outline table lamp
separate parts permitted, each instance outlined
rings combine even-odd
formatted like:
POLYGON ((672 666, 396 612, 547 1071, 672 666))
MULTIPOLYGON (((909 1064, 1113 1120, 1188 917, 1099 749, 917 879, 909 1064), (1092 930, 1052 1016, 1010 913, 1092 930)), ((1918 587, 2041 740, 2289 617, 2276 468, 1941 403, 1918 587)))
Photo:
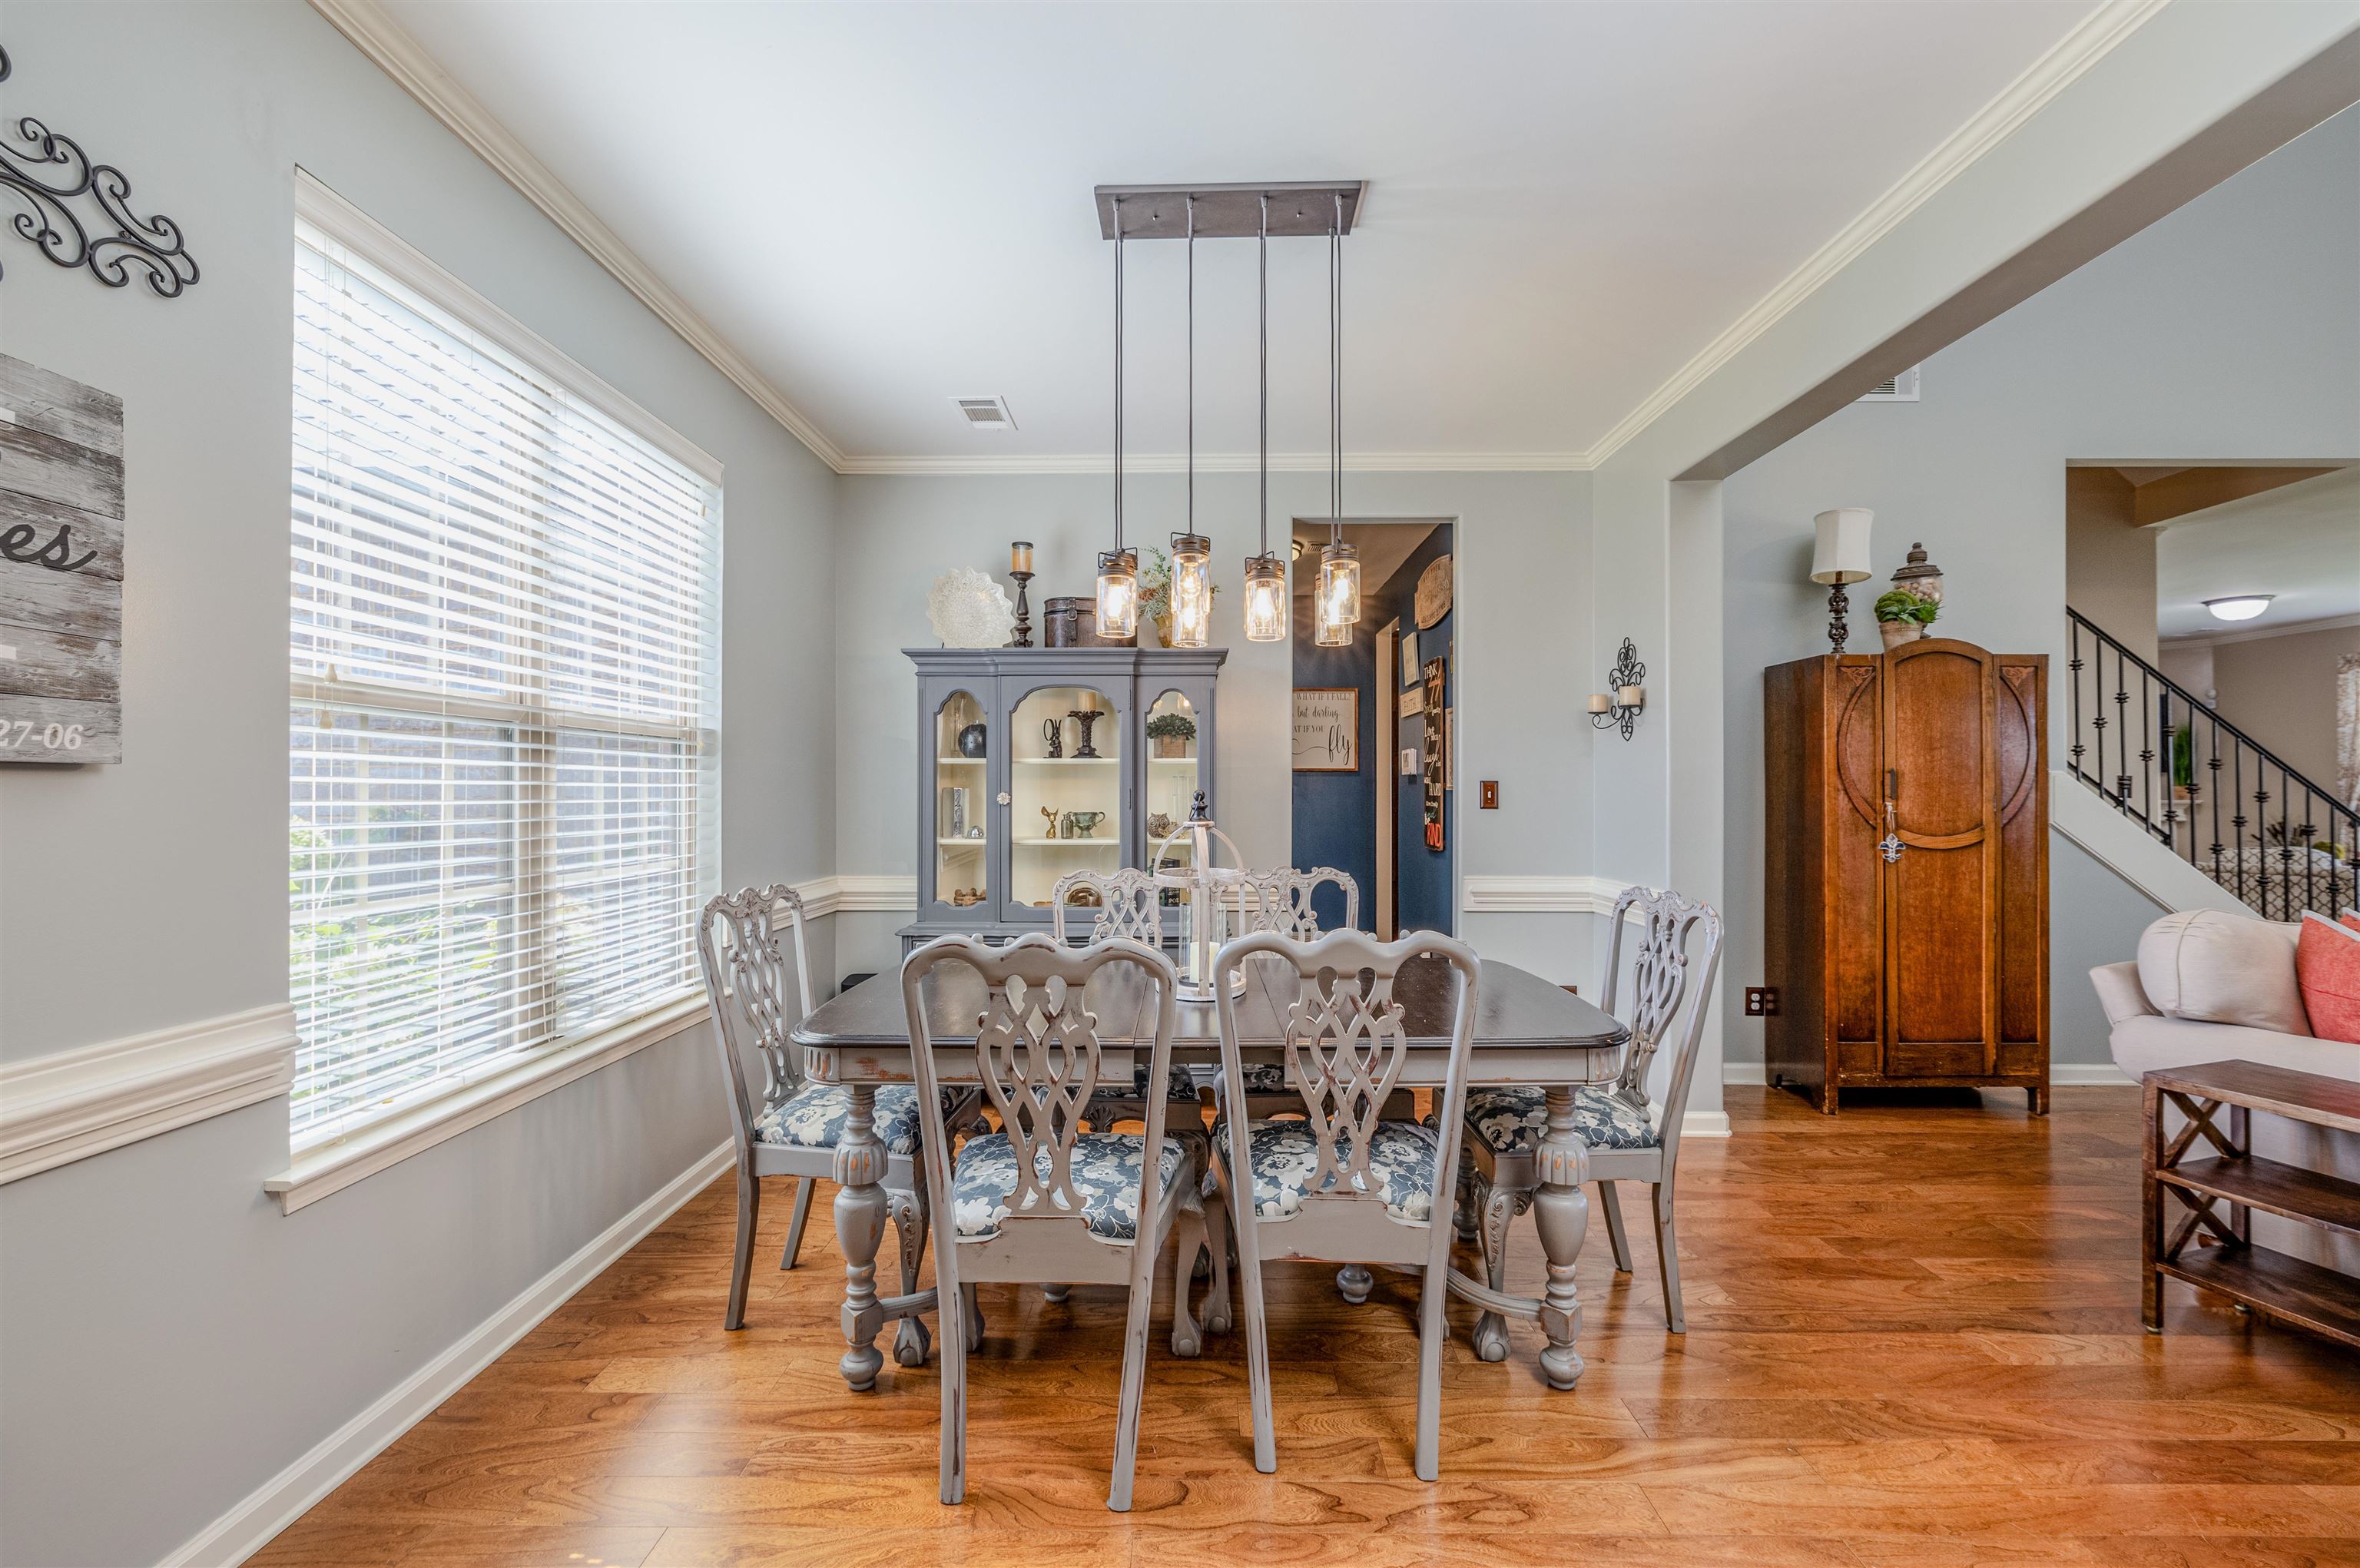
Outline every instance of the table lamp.
POLYGON ((1849 604, 1844 586, 1870 577, 1870 532, 1874 512, 1867 508, 1846 507, 1822 511, 1815 516, 1816 542, 1810 580, 1830 586, 1829 634, 1834 654, 1842 654, 1849 632, 1845 618, 1849 604))

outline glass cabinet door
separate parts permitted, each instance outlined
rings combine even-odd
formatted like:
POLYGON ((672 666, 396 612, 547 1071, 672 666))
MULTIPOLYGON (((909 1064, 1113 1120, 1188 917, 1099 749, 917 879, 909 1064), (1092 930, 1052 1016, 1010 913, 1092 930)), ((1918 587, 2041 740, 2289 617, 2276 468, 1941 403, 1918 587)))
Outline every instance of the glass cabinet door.
POLYGON ((960 908, 985 903, 989 889, 990 803, 988 789, 988 747, 991 743, 984 703, 967 691, 954 691, 938 707, 934 724, 934 887, 936 903, 960 908))
POLYGON ((1123 865, 1123 714, 1106 692, 1084 685, 1042 687, 1027 694, 1012 711, 1009 741, 1011 849, 1009 900, 1012 905, 1047 911, 1054 882, 1068 872, 1083 869, 1110 872, 1123 865))
POLYGON ((1185 838, 1158 850, 1164 840, 1186 824, 1196 790, 1207 786, 1200 781, 1201 748, 1196 707, 1184 693, 1166 689, 1150 705, 1144 730, 1147 751, 1144 772, 1146 817, 1144 848, 1150 870, 1186 866, 1192 850, 1185 838))

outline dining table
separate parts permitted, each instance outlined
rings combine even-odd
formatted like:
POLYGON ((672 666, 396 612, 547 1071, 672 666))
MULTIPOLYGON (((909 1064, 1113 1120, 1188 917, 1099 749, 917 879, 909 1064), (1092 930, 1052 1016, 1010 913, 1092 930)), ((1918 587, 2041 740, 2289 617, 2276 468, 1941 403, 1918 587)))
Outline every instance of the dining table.
MULTIPOLYGON (((1615 1078, 1629 1032, 1611 1015, 1566 989, 1508 963, 1484 959, 1478 980, 1468 1087, 1536 1086, 1546 1091, 1546 1124, 1535 1156, 1539 1185, 1531 1205, 1546 1269, 1540 1297, 1509 1295, 1454 1266, 1448 1288, 1480 1309, 1472 1341, 1481 1359, 1496 1361, 1507 1354, 1504 1318, 1537 1321, 1547 1339, 1539 1362, 1552 1388, 1572 1389, 1584 1367, 1576 1347, 1582 1314, 1574 1275, 1588 1227, 1589 1149, 1575 1123, 1576 1091, 1615 1078)), ((855 1391, 873 1388, 884 1358, 874 1343, 887 1322, 900 1321, 895 1359, 903 1365, 923 1363, 931 1337, 919 1319, 936 1309, 934 1289, 880 1297, 875 1268, 888 1212, 887 1153, 872 1124, 877 1087, 914 1082, 908 1013, 897 972, 864 979, 821 1005, 792 1033, 808 1080, 847 1087, 850 1109, 835 1154, 835 1227, 846 1265, 841 1372, 855 1391)), ((1393 985, 1406 1048, 1395 1088, 1442 1090, 1448 1079, 1458 978, 1441 959, 1423 955, 1407 962, 1393 985)), ((1100 1082, 1130 1085, 1133 1062, 1153 1045, 1155 990, 1142 966, 1114 965, 1098 970, 1085 994, 1101 1046, 1100 1082)), ((947 1087, 979 1083, 975 1038, 988 999, 978 971, 957 964, 938 966, 919 982, 938 1081, 947 1087)), ((1242 1062, 1286 1062, 1286 1022, 1298 981, 1293 968, 1267 956, 1248 959, 1235 1010, 1242 1062)), ((1172 1061, 1218 1066, 1220 1048, 1215 1006, 1184 1002, 1178 1008, 1172 1061)))

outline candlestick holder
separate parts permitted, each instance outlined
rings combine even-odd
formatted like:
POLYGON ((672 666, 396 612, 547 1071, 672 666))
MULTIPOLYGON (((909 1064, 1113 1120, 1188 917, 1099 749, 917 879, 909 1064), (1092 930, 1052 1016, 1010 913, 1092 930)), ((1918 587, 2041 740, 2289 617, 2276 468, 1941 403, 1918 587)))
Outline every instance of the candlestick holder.
POLYGON ((1621 642, 1616 663, 1609 675, 1610 694, 1593 694, 1590 700, 1590 718, 1595 729, 1617 729, 1625 740, 1632 740, 1644 700, 1644 667, 1637 659, 1634 644, 1627 638, 1621 642))
POLYGON ((1030 571, 1011 571, 1009 576, 1018 583, 1015 609, 1015 627, 1012 646, 1025 648, 1032 647, 1027 586, 1035 574, 1030 571))
POLYGON ((1095 750, 1092 740, 1093 726, 1101 714, 1094 710, 1075 709, 1069 711, 1069 716, 1079 727, 1080 740, 1073 754, 1076 760, 1096 759, 1100 755, 1095 750))

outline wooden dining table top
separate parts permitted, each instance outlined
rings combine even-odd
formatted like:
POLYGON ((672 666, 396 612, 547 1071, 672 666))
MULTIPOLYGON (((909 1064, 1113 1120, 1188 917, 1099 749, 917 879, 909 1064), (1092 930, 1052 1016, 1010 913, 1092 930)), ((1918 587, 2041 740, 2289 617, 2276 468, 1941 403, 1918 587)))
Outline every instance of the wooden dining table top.
MULTIPOLYGON (((1470 1081, 1474 1084, 1597 1083, 1612 1076, 1628 1036, 1627 1028, 1594 1004, 1516 966, 1491 959, 1481 960, 1473 1025, 1470 1081)), ((808 1051, 811 1069, 819 1079, 835 1081, 908 1081, 910 1025, 898 974, 880 974, 847 989, 818 1008, 791 1036, 808 1051)), ((1406 1081, 1435 1081, 1447 1057, 1456 1010, 1456 972, 1440 958, 1418 957, 1406 963, 1393 985, 1411 1056, 1406 1081)), ((937 1062, 946 1082, 971 1075, 971 1054, 987 991, 978 971, 962 964, 941 964, 921 979, 926 1028, 940 1058, 948 1047, 967 1047, 968 1075, 946 1070, 956 1066, 956 1057, 937 1062)), ((1153 1038, 1155 1012, 1152 980, 1136 965, 1108 964, 1091 978, 1085 994, 1103 1049, 1142 1048, 1153 1038)), ((1247 959, 1244 990, 1235 1000, 1240 1046, 1252 1056, 1282 1051, 1286 1041, 1284 1023, 1296 986, 1293 969, 1269 955, 1247 959)), ((1181 1061, 1211 1059, 1218 1052, 1218 1010, 1209 1003, 1181 1003, 1176 1010, 1174 1057, 1181 1061)))

